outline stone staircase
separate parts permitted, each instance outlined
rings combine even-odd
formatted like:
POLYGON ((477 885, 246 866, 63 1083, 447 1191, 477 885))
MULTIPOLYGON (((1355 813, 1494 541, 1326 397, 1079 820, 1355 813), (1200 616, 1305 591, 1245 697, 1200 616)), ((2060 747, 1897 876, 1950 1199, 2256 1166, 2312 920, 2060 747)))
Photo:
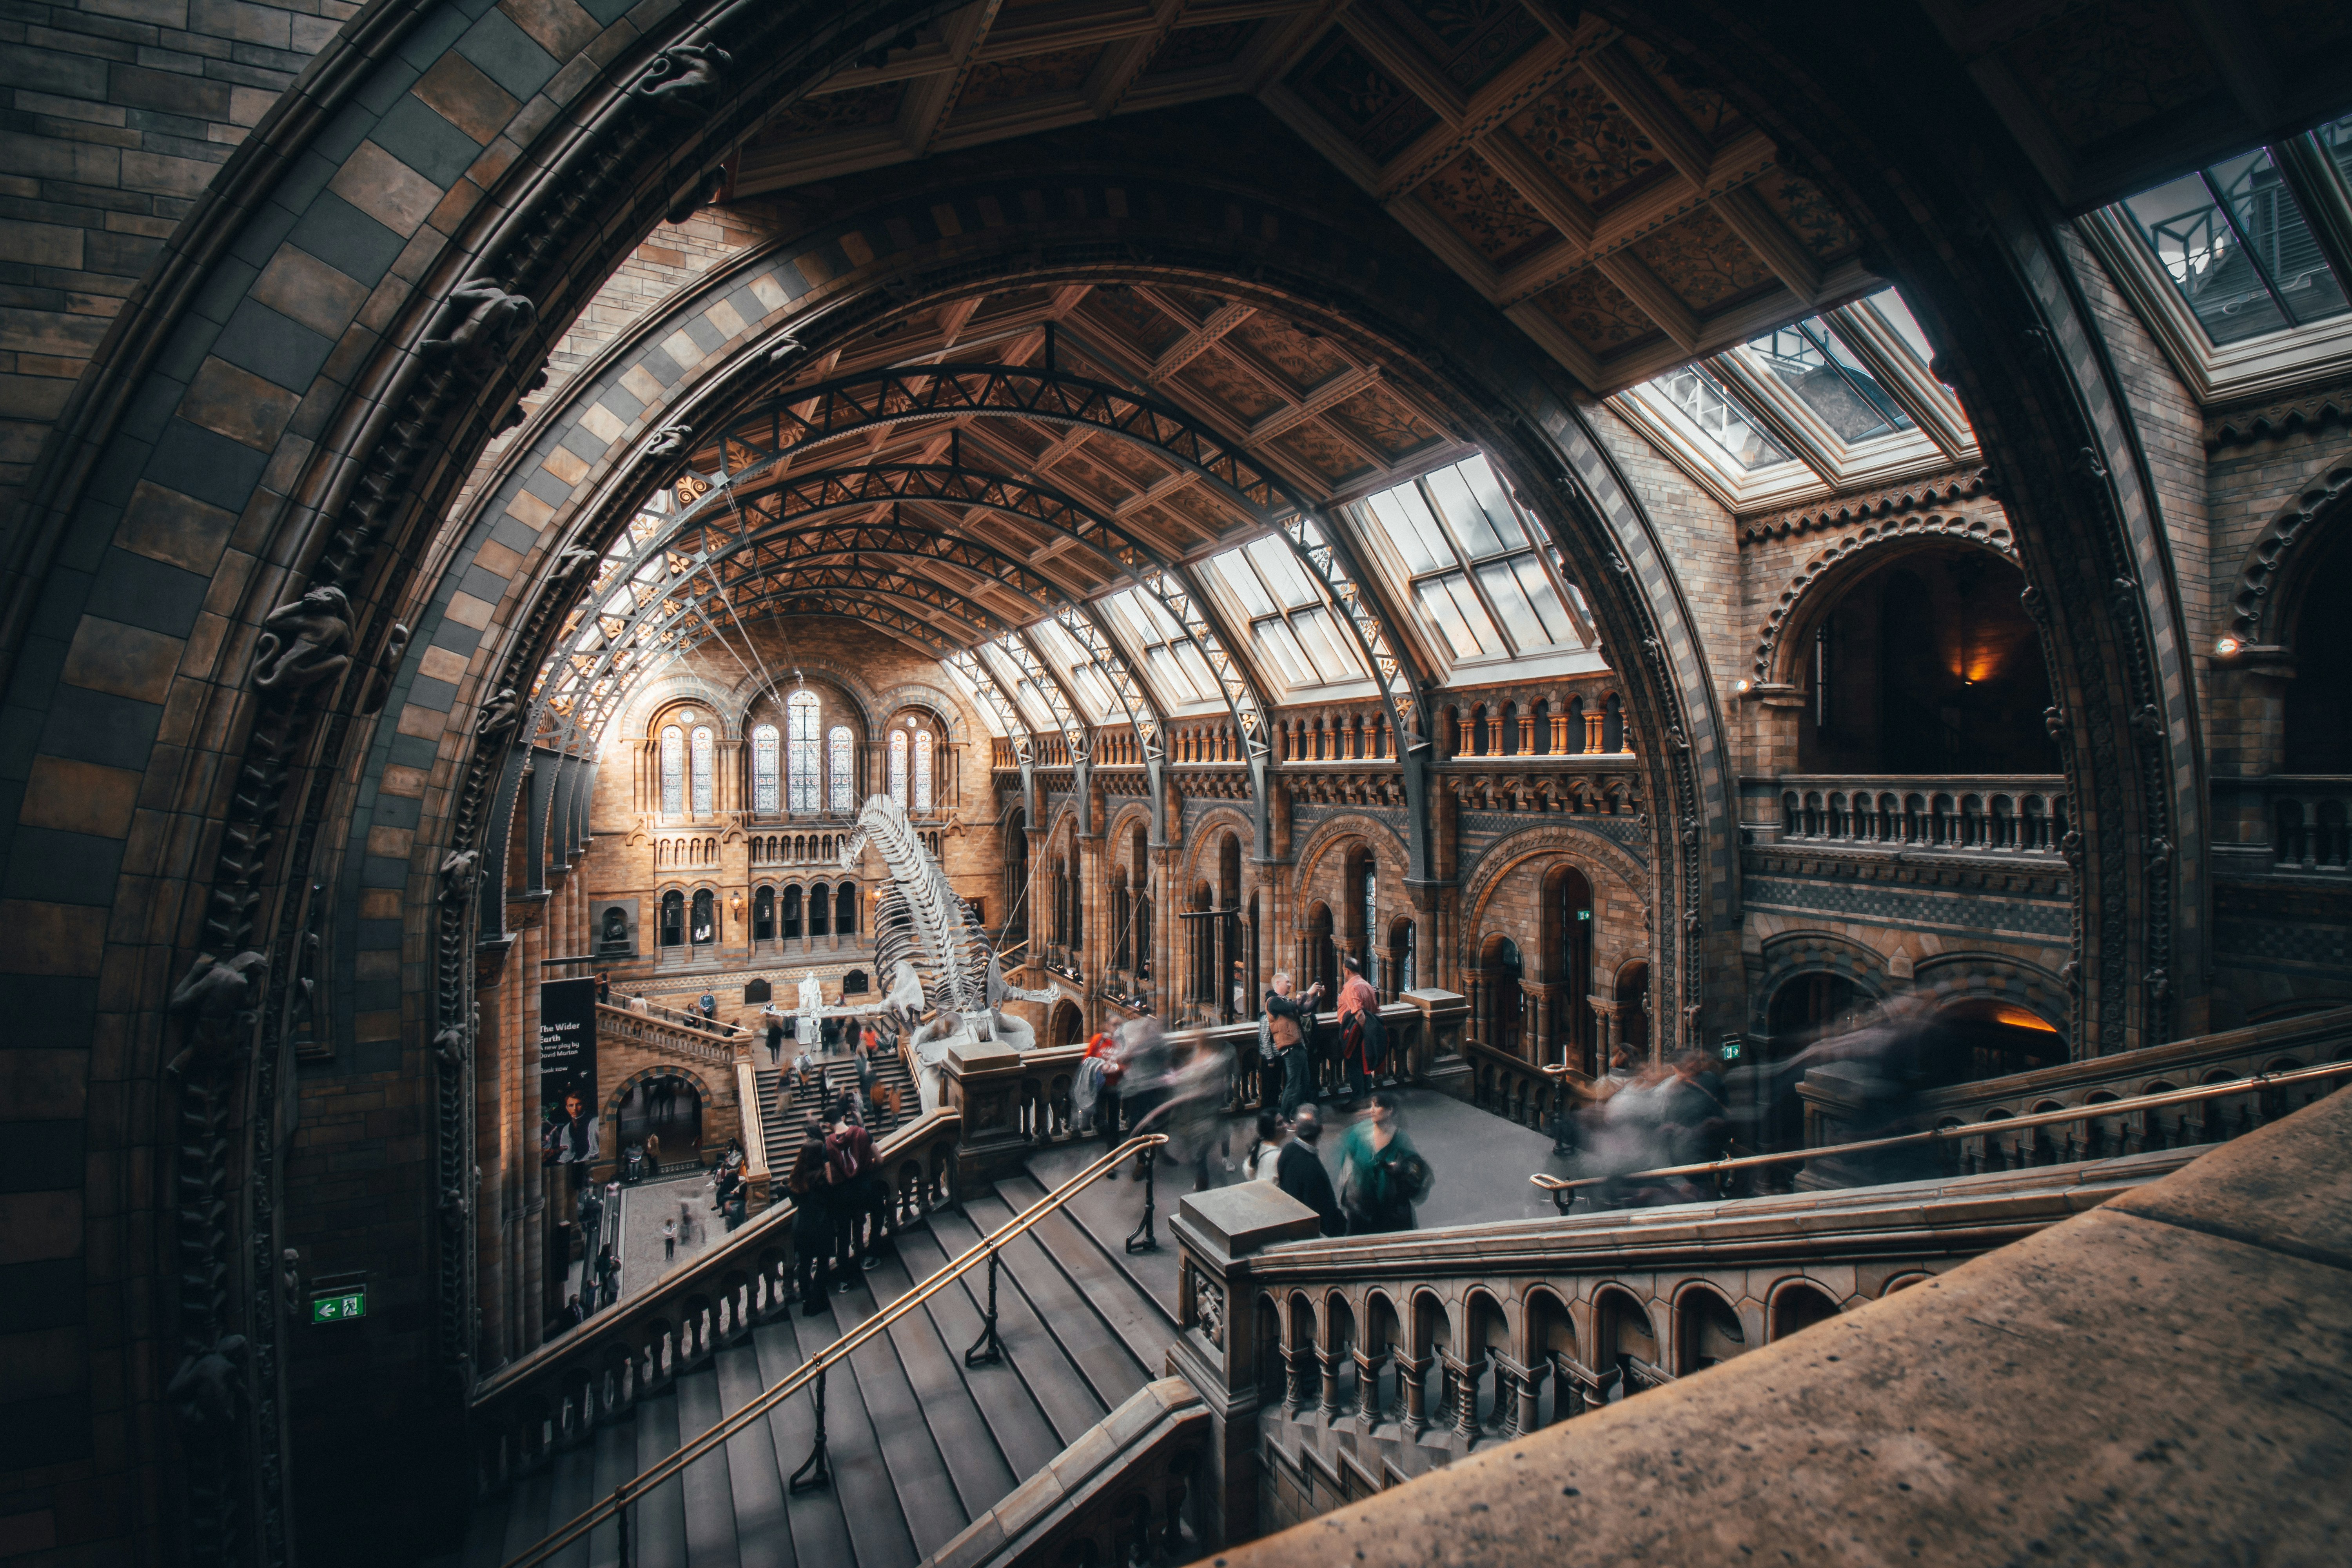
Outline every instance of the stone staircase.
MULTIPOLYGON (((855 1059, 846 1056, 820 1063, 814 1080, 803 1088, 789 1068, 754 1067, 764 1142, 771 1169, 780 1186, 802 1142, 802 1129, 843 1094, 855 1089, 857 1079, 855 1059)), ((896 1052, 877 1058, 878 1085, 896 1089, 898 1114, 879 1110, 867 1131, 877 1139, 920 1115, 919 1096, 905 1063, 896 1052)))
MULTIPOLYGON (((1065 1210, 1004 1249, 997 1289, 1001 1361, 967 1366, 964 1352, 982 1337, 989 1283, 985 1266, 972 1270, 852 1355, 825 1380, 831 1486, 792 1494, 787 1482, 813 1448, 816 1405, 803 1392, 642 1498, 635 1510, 634 1563, 689 1568, 909 1568, 940 1552, 1160 1376, 1176 1329, 1167 1304, 1125 1267, 1113 1213, 1097 1207, 1093 1226, 1065 1210)), ((811 1317, 795 1309, 755 1326, 638 1402, 628 1418, 604 1426, 477 1504, 463 1547, 448 1568, 496 1568, 731 1412, 898 1298, 1047 1191, 1024 1171, 900 1233, 882 1261, 811 1317)), ((616 1562, 617 1536, 608 1524, 550 1561, 592 1568, 616 1562)), ((761 1073, 762 1104, 773 1130, 793 1103, 769 1095, 771 1074, 761 1073)), ((1139 1192, 1116 1183, 1139 1212, 1139 1192)))

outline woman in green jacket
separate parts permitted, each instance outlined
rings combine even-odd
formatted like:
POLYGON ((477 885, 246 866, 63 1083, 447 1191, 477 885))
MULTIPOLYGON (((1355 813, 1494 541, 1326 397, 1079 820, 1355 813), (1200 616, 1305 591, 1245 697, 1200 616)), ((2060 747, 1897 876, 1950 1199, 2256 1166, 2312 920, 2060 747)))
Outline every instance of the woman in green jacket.
POLYGON ((1398 1231, 1414 1228, 1413 1206, 1426 1192, 1430 1179, 1430 1168, 1403 1133, 1398 1119, 1401 1105, 1395 1094, 1383 1090, 1371 1094, 1368 1114, 1349 1126, 1341 1144, 1342 1187, 1340 1200, 1351 1235, 1398 1231))

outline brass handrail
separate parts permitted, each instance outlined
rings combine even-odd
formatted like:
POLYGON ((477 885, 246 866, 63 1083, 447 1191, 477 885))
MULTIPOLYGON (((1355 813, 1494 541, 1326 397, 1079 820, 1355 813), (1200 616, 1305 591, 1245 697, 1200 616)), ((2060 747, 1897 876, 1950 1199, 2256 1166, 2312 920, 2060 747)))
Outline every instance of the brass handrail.
POLYGON ((2352 1075, 2352 1060, 2281 1072, 2258 1074, 2221 1083, 2086 1104, 2060 1110, 1805 1149, 1644 1170, 1616 1175, 1564 1180, 1541 1172, 1531 1174, 1530 1183, 1554 1194, 1617 1181, 1696 1174, 1817 1159, 1885 1148, 1998 1134, 2010 1131, 2096 1119, 2170 1105, 2198 1102, 2298 1082, 2352 1075))
MULTIPOLYGON (((1170 1141, 1165 1134, 1141 1134, 1126 1141, 931 1274, 918 1286, 813 1356, 749 1403, 631 1480, 507 1563, 503 1568, 530 1568, 585 1536, 594 1526, 617 1517, 629 1505, 809 1384, 1034 1226, 1129 1156, 1155 1149, 1170 1141)), ((625 1540, 621 1561, 630 1559, 625 1540)))

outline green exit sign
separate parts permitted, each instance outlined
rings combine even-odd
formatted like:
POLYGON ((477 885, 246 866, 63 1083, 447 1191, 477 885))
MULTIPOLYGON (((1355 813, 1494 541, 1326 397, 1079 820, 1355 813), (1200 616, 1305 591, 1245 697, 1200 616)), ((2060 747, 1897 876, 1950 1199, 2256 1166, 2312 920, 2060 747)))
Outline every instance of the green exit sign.
POLYGON ((364 1288, 316 1297, 312 1300, 310 1321, 314 1324, 354 1320, 366 1316, 367 1296, 364 1288))

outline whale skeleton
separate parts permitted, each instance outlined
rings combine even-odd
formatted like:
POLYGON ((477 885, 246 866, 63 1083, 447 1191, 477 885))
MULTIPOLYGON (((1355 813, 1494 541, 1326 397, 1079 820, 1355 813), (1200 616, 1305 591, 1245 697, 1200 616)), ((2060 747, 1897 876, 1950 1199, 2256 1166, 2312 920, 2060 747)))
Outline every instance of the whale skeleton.
POLYGON ((842 845, 841 868, 854 871, 869 845, 881 857, 889 879, 877 894, 873 921, 877 969, 892 978, 880 1002, 825 1010, 829 1016, 893 1015, 911 1025, 927 1011, 935 1017, 915 1034, 916 1053, 926 1066, 937 1066, 955 1042, 990 1038, 1023 1049, 1034 1038, 1028 1026, 998 1011, 1008 999, 1051 1003, 1061 994, 1052 988, 1020 987, 1006 982, 992 943, 892 795, 870 795, 860 809, 856 832, 842 845))

